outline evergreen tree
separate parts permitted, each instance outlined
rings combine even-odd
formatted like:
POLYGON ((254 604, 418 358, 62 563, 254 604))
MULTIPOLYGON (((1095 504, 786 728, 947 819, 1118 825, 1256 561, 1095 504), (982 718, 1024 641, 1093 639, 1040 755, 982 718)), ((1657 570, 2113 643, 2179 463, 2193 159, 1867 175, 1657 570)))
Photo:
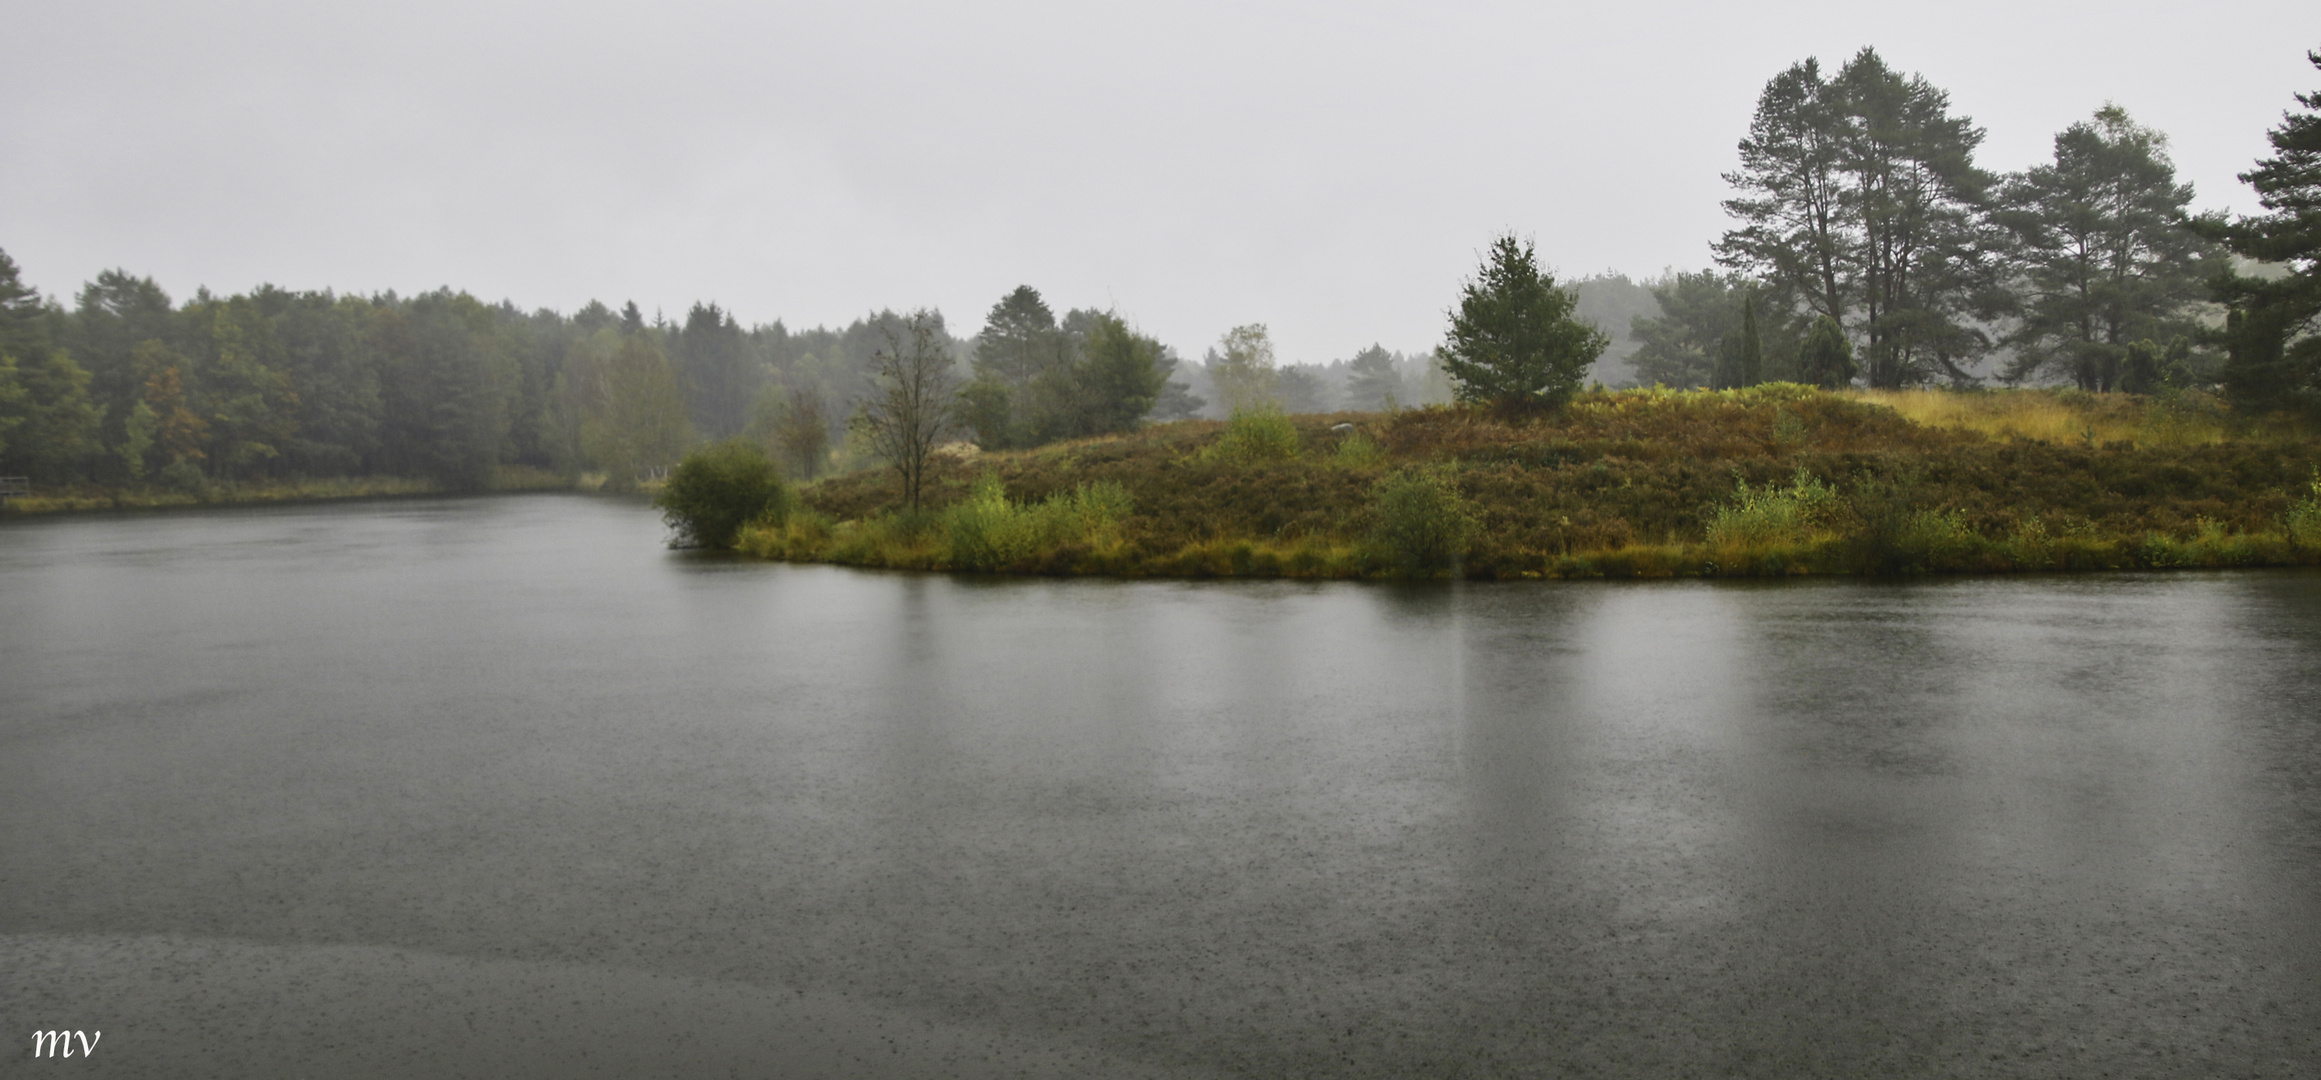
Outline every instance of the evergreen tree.
POLYGON ((1815 60, 1795 65, 1766 86, 1741 149, 1742 167, 1725 178, 1743 193, 1724 206, 1741 224, 1716 246, 1721 264, 1761 275, 1780 292, 1800 297, 1808 311, 1857 324, 1865 337, 1870 385, 1900 387, 1940 375, 1964 382, 1974 377, 1964 368, 1990 346, 1976 323, 1996 310, 1981 213, 1991 179, 1971 162, 1984 133, 1965 118, 1950 115, 1948 95, 1918 76, 1902 76, 1866 47, 1832 79, 1823 79, 1815 60))
POLYGON ((1382 411, 1398 407, 1408 395, 1392 354, 1375 343, 1354 356, 1348 365, 1347 407, 1359 411, 1382 411))
POLYGON ((1640 344, 1631 358, 1637 379, 1643 384, 1687 388, 1713 384, 1725 344, 1736 331, 1741 312, 1742 277, 1710 270, 1672 274, 1650 288, 1661 312, 1657 317, 1638 316, 1632 319, 1630 334, 1640 344))
POLYGON ((741 432, 755 387, 742 331, 730 315, 714 304, 693 304, 674 343, 674 360, 686 392, 691 422, 704 438, 715 440, 727 438, 741 432))
POLYGON ((1754 385, 1761 381, 1762 347, 1756 323, 1754 298, 1744 291, 1740 298, 1740 322, 1720 340, 1715 377, 1711 385, 1717 389, 1736 389, 1754 385))
POLYGON ((976 432, 978 445, 991 450, 1033 445, 1047 436, 1044 430, 1066 425, 1062 414, 1073 395, 1069 337, 1058 327, 1054 314, 1034 288, 1022 284, 994 304, 975 342, 972 365, 973 378, 960 394, 961 421, 976 432))
POLYGON ((1161 356, 1163 387, 1147 419, 1163 422, 1193 418, 1208 404, 1205 399, 1192 393, 1192 383, 1167 379, 1182 362, 1173 349, 1163 346, 1161 356))
MULTIPOLYGON (((292 391, 297 400, 295 433, 281 446, 288 470, 308 475, 348 475, 364 471, 377 463, 385 407, 381 382, 381 361, 371 327, 379 309, 369 301, 322 292, 292 296, 271 327, 283 350, 292 391)), ((158 368, 142 363, 135 367, 142 375, 158 368)))
POLYGON ((1442 351, 1442 366, 1454 384, 1457 401, 1523 409, 1559 405, 1573 395, 1590 366, 1609 344, 1606 334, 1573 318, 1576 296, 1557 286, 1553 276, 1540 268, 1531 244, 1505 234, 1494 241, 1476 277, 1465 285, 1442 351))
POLYGON ((1858 373, 1850 343, 1835 320, 1826 315, 1817 316, 1800 348, 1799 367, 1802 381, 1828 389, 1839 389, 1849 386, 1858 373))
POLYGON ((1293 414, 1316 414, 1330 411, 1330 387, 1317 372, 1315 368, 1305 365, 1289 365, 1280 369, 1277 391, 1284 413, 1293 414))
POLYGON ((1024 387, 1058 364, 1057 319, 1035 288, 1023 284, 994 304, 975 343, 974 372, 979 377, 990 377, 1015 390, 1024 387))
MULTIPOLYGON (((2206 224, 2203 229, 2243 257, 2282 267, 2287 273, 2270 279, 2225 272, 2214 279, 2213 296, 2232 308, 2223 336, 2229 354, 2221 376, 2228 395, 2239 405, 2253 409, 2320 404, 2321 394, 2321 91, 2295 95, 2307 112, 2285 114, 2283 123, 2267 133, 2275 153, 2239 178, 2254 187, 2267 214, 2231 222, 2206 224)), ((2321 52, 2311 52, 2308 61, 2321 70, 2321 52)))
POLYGON ((621 322, 621 316, 613 312, 600 301, 592 300, 572 316, 570 322, 572 327, 581 336, 590 336, 602 330, 617 328, 621 322))
POLYGON ((141 342, 177 339, 180 333, 169 296, 150 278, 137 278, 122 270, 106 270, 80 290, 68 337, 75 357, 91 374, 90 396, 105 414, 102 441, 116 448, 116 460, 126 461, 117 448, 128 437, 126 428, 148 372, 137 371, 133 357, 141 342))
POLYGON ((1080 433, 1090 435, 1131 430, 1157 404, 1164 387, 1168 369, 1163 363, 1163 349, 1157 340, 1136 333, 1114 314, 1097 314, 1084 335, 1080 350, 1084 358, 1078 384, 1083 393, 1078 415, 1080 433))
POLYGON ((2192 229, 2188 210, 2193 188, 2176 182, 2164 135, 2134 123, 2117 105, 2105 105, 2090 122, 2075 123, 2054 138, 2054 161, 2008 179, 1997 219, 2011 237, 2022 307, 2021 323, 2007 338, 2017 355, 2005 374, 2015 381, 2055 371, 2072 379, 2083 390, 2119 389, 2128 352, 2135 342, 2197 333, 2189 307, 2205 297, 2205 281, 2214 274, 2221 252, 2192 229))
POLYGON ((22 282, 18 266, 4 250, 0 250, 0 355, 15 356, 20 363, 30 359, 49 346, 50 340, 46 324, 46 308, 37 291, 22 282))

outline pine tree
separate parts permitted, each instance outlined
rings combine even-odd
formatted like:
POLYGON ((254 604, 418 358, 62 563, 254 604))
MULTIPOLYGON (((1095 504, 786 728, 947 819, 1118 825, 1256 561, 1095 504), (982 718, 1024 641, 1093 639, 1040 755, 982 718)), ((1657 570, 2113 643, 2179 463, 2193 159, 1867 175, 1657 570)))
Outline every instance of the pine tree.
POLYGON ((1837 389, 1847 387, 1858 373, 1850 343, 1835 320, 1825 315, 1817 318, 1800 349, 1799 358, 1800 373, 1803 381, 1828 389, 1837 389))
POLYGON ((1083 336, 1081 370, 1076 382, 1081 392, 1077 434, 1092 435, 1131 430, 1154 408, 1163 390, 1168 370, 1163 361, 1163 349, 1158 340, 1139 334, 1114 314, 1099 313, 1083 336))
POLYGON ((1496 238, 1476 277, 1465 285, 1442 351, 1442 365, 1453 382, 1456 400, 1524 410, 1560 405, 1574 393, 1591 365, 1610 343, 1605 333, 1572 317, 1577 298, 1539 267, 1532 245, 1510 234, 1496 238))
MULTIPOLYGON (((2296 94, 2296 100, 2309 112, 2285 114, 2283 123, 2267 134, 2276 153, 2239 178, 2254 187, 2267 214, 2224 224, 2206 224, 2203 229, 2241 256, 2285 267, 2287 274, 2271 280, 2227 273, 2214 280, 2214 298, 2233 309, 2223 336, 2229 353, 2222 375, 2227 394, 2242 407, 2261 409, 2313 403, 2321 394, 2321 92, 2296 94)), ((2308 61, 2321 70, 2321 52, 2311 52, 2308 61)))
POLYGON ((2011 381, 2059 371, 2090 392, 2116 389, 2124 377, 2122 364, 2134 342, 2196 333, 2189 306, 2205 298, 2205 282, 2214 272, 2222 251, 2193 230, 2188 210, 2192 186, 2177 183, 2162 134, 2134 123, 2120 107, 2107 105, 2089 122, 2075 123, 2054 138, 2054 161, 2008 179, 1997 221, 2012 238, 2011 254, 2020 271, 2021 322, 2007 338, 2017 357, 2006 373, 2011 381))
POLYGON ((1799 297, 1808 311, 1855 325, 1863 335, 1870 385, 1899 387, 1939 375, 1969 381, 1965 366, 1990 345, 1976 323, 1995 309, 1980 219, 1990 177, 1971 162, 1984 133, 1966 118, 1950 114, 1948 94, 1920 77, 1898 74, 1866 47, 1828 80, 1813 59, 1795 65, 1771 81, 1762 93, 1748 134, 1740 144, 1741 167, 1724 178, 1742 193, 1724 206, 1741 223, 1716 245, 1720 264, 1761 277, 1782 293, 1799 297))
POLYGON ((1402 377, 1397 369, 1393 355, 1375 343, 1354 356, 1348 364, 1347 397, 1348 408, 1363 411, 1383 411, 1400 405, 1408 395, 1402 377))
POLYGON ((706 440, 720 440, 738 433, 746 421, 747 408, 756 389, 742 331, 732 317, 715 304, 695 304, 690 308, 683 328, 676 336, 673 358, 686 394, 691 422, 706 440))
POLYGON ((1034 415, 1038 411, 1034 384, 1047 375, 1051 391, 1058 381, 1051 373, 1070 364, 1068 343, 1052 311, 1035 288, 1022 284, 994 304, 976 341, 972 362, 974 378, 960 393, 961 421, 975 432, 978 444, 987 450, 1029 446, 1042 439, 1042 419, 1034 415))

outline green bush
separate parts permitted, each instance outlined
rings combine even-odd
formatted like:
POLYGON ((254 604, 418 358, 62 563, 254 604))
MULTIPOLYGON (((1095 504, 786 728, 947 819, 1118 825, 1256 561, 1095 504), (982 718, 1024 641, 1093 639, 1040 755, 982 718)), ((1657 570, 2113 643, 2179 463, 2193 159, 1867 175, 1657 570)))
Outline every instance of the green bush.
POLYGON ((979 479, 970 495, 945 512, 950 566, 965 570, 995 570, 1010 567, 1068 544, 1096 547, 1118 540, 1118 527, 1133 509, 1133 499, 1122 485, 1108 481, 1080 485, 1070 493, 1058 493, 1037 504, 1020 504, 1007 500, 1003 482, 994 474, 979 479))
POLYGON ((662 492, 653 501, 675 534, 675 547, 732 548, 742 526, 759 520, 778 520, 790 509, 791 495, 764 449, 753 443, 734 438, 691 451, 672 472, 662 492))
POLYGON ((1205 456, 1211 460, 1234 464, 1249 464, 1266 461, 1288 460, 1296 456, 1299 449, 1299 436, 1294 426, 1277 405, 1250 409, 1238 409, 1233 412, 1219 441, 1208 449, 1205 456))
POLYGON ((2299 546, 2309 548, 2321 548, 2321 469, 2316 469, 2311 486, 2312 494, 2291 506, 2285 515, 2288 534, 2293 542, 2299 546))
POLYGON ((1732 502, 1714 510, 1705 531, 1709 544, 1720 547, 1751 546, 1798 542, 1809 538, 1809 533, 1827 525, 1830 517, 1840 505, 1835 490, 1800 467, 1786 488, 1771 482, 1755 490, 1744 480, 1738 480, 1732 502))
POLYGON ((1404 468, 1382 479, 1377 486, 1377 539, 1403 573, 1421 574, 1454 567, 1464 556, 1480 526, 1446 470, 1404 468))
POLYGON ((207 500, 212 494, 211 483, 207 475, 191 461, 181 459, 173 461, 159 472, 156 479, 161 486, 169 490, 207 500))
POLYGON ((1337 462, 1342 466, 1358 469, 1379 467, 1385 462, 1384 450, 1378 443, 1358 430, 1347 434, 1339 441, 1336 451, 1337 462))

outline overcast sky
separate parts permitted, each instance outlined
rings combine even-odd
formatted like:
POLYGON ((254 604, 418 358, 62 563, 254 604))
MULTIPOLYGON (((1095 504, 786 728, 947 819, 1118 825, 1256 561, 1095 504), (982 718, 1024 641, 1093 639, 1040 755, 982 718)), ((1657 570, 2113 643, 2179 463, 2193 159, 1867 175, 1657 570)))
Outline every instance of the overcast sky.
POLYGON ((1989 131, 1978 163, 2011 172, 2047 156, 2054 132, 2112 100, 2172 137, 2174 159, 2206 208, 2255 209, 2233 175, 2250 167, 2295 91, 2321 89, 2303 51, 2321 46, 2321 18, 2304 2, 1833 4, 1206 2, 611 4, 505 2, 341 4, 0 0, 0 241, 36 287, 65 300, 102 268, 152 275, 181 300, 197 287, 419 291, 445 285, 530 308, 631 300, 678 318, 693 300, 719 301, 747 323, 840 324, 877 307, 939 307, 962 334, 1010 287, 1031 283, 1056 307, 1110 307, 1192 357, 1236 323, 1269 323, 1285 362, 1338 359, 1375 340, 1405 350, 1436 343, 1459 282, 1496 231, 1525 233, 1564 274, 1701 267, 1725 222, 1718 205, 1757 94, 1769 77, 1808 55, 1834 67, 1864 45, 1951 92, 1954 106, 1989 131))

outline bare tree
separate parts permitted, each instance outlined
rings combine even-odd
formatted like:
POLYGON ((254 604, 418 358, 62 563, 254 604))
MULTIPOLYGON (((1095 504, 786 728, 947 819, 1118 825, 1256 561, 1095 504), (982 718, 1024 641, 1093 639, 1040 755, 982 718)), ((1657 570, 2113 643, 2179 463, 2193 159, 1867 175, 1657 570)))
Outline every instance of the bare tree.
POLYGON ((823 399, 818 390, 809 383, 791 388, 774 431, 774 440, 792 470, 792 476, 802 482, 812 480, 827 460, 830 437, 830 427, 823 399))
POLYGON ((883 329, 887 345, 876 353, 873 377, 879 389, 854 417, 853 424, 863 432, 875 453, 889 462, 901 476, 906 507, 919 509, 927 463, 937 442, 952 429, 955 414, 956 390, 948 341, 938 313, 923 309, 905 319, 900 337, 891 326, 883 329))

